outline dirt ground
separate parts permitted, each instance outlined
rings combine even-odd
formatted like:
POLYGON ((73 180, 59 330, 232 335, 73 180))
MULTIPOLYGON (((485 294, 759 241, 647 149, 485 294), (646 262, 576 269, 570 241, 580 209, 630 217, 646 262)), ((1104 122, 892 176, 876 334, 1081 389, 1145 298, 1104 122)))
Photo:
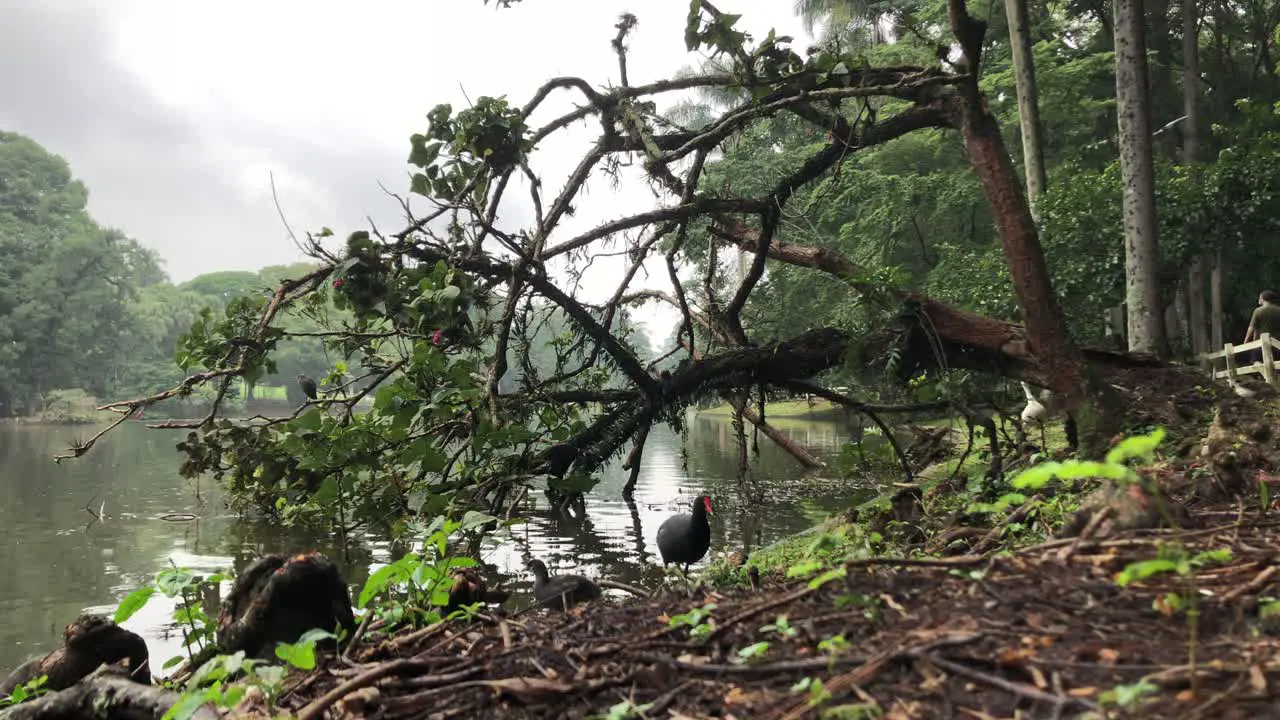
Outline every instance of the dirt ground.
MULTIPOLYGON (((253 692, 229 717, 366 718, 742 718, 1109 718, 1280 718, 1276 687, 1280 675, 1280 612, 1274 612, 1280 577, 1275 561, 1280 515, 1252 513, 1242 505, 1234 512, 1205 512, 1219 521, 1198 529, 1134 530, 1106 539, 1062 538, 1012 552, 944 558, 881 558, 850 561, 815 576, 728 591, 669 592, 642 601, 600 602, 565 613, 492 614, 388 635, 369 629, 343 658, 329 658, 314 672, 293 674, 274 708, 253 692), (1163 573, 1134 574, 1157 558, 1169 560, 1163 573)), ((101 702, 131 703, 109 687, 101 702)), ((141 697, 144 687, 121 679, 141 697)))
POLYGON ((848 563, 845 575, 812 589, 804 580, 729 593, 669 594, 644 602, 588 606, 568 615, 535 613, 508 619, 487 616, 468 625, 444 625, 361 644, 350 660, 305 677, 279 703, 303 717, 319 717, 326 708, 337 717, 428 718, 780 718, 829 717, 939 718, 1082 717, 1098 712, 1108 690, 1146 683, 1152 691, 1141 707, 1145 717, 1280 718, 1274 699, 1280 675, 1280 642, 1259 619, 1258 597, 1279 594, 1274 556, 1280 519, 1228 523, 1194 532, 1148 531, 1103 541, 1058 540, 1005 556, 848 563), (1174 541, 1190 553, 1230 550, 1230 560, 1206 563, 1190 575, 1162 574, 1120 589, 1114 579, 1130 562, 1155 558, 1160 544, 1174 541), (691 638, 690 625, 670 624, 670 617, 714 602, 703 637, 691 638), (1198 641, 1192 641, 1193 623, 1165 599, 1170 592, 1197 597, 1198 641), (610 708, 630 701, 644 713, 610 715, 610 708), (785 614, 790 633, 762 631, 785 614), (821 692, 796 686, 807 678, 822 680, 821 692), (756 654, 742 650, 764 640, 770 645, 756 654))

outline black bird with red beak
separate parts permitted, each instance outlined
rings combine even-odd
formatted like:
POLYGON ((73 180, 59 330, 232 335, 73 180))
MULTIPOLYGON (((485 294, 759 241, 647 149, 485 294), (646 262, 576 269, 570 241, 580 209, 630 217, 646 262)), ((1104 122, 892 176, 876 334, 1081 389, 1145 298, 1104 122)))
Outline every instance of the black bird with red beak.
POLYGON ((682 566, 687 574, 689 565, 699 561, 706 555, 710 545, 710 528, 708 517, 712 512, 711 499, 705 495, 700 495, 692 502, 692 512, 675 515, 667 519, 659 528, 657 535, 657 544, 665 566, 674 563, 682 566))

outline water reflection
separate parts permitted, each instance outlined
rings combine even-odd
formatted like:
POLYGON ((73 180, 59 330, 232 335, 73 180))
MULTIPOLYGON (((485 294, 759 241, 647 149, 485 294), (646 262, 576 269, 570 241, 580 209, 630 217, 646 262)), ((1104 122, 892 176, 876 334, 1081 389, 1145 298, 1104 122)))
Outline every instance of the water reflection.
MULTIPOLYGON (((62 627, 82 611, 111 612, 120 599, 168 565, 185 566, 201 572, 243 568, 262 553, 316 549, 330 555, 355 587, 362 585, 370 570, 404 553, 386 538, 366 537, 344 551, 335 540, 241 519, 224 509, 222 491, 206 478, 200 485, 178 478, 175 445, 181 435, 127 424, 83 458, 55 465, 48 459, 73 439, 89 434, 87 429, 0 425, 0 572, 0 671, 57 645, 62 627), (172 513, 192 513, 199 519, 178 523, 162 519, 172 513), (86 507, 89 502, 106 515, 100 523, 86 507)), ((632 504, 621 499, 628 472, 621 469, 622 458, 602 472, 599 485, 585 497, 585 513, 556 510, 540 491, 530 492, 520 511, 529 521, 512 527, 503 542, 487 544, 481 556, 492 572, 510 577, 510 589, 523 592, 532 584, 524 569, 531 556, 543 559, 554 573, 572 571, 644 586, 657 580, 662 571, 655 544, 658 525, 671 514, 688 511, 692 498, 704 492, 713 497, 712 552, 759 546, 803 529, 866 493, 829 473, 804 474, 796 462, 762 436, 746 484, 738 483, 736 443, 728 417, 690 416, 684 463, 679 436, 666 427, 654 428, 648 438, 632 504)), ((157 598, 125 625, 146 637, 157 666, 180 650, 182 633, 170 625, 171 607, 157 598)), ((851 435, 841 423, 770 419, 790 438, 829 458, 851 435)))

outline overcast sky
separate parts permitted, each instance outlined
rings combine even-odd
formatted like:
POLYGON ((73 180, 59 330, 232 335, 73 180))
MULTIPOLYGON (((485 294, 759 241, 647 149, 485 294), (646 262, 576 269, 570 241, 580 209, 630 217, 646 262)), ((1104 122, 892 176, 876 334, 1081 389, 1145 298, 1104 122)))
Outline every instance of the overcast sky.
MULTIPOLYGON (((527 0, 505 11, 477 0, 129 0, 0 0, 0 129, 24 133, 65 158, 90 190, 90 211, 102 223, 119 228, 160 253, 171 277, 179 282, 211 270, 256 268, 301 258, 281 224, 271 196, 269 173, 273 173, 283 209, 295 232, 330 225, 340 236, 366 225, 367 215, 386 230, 400 227, 400 208, 377 187, 379 182, 397 193, 407 189, 408 135, 426 129, 425 113, 442 101, 465 107, 467 97, 505 95, 519 106, 550 76, 577 75, 598 86, 618 80, 610 42, 619 13, 632 12, 640 21, 630 40, 630 81, 636 84, 662 78, 699 58, 684 51, 683 27, 688 7, 686 0, 527 0)), ((578 208, 577 229, 653 205, 653 194, 639 183, 616 192, 599 180, 578 208)), ((739 25, 759 39, 770 29, 804 38, 790 0, 720 0, 717 8, 745 15, 739 25)), ((564 174, 578 157, 542 159, 544 178, 564 174)), ((577 98, 564 92, 554 110, 577 98)), ((667 328, 651 327, 660 340, 667 328)))

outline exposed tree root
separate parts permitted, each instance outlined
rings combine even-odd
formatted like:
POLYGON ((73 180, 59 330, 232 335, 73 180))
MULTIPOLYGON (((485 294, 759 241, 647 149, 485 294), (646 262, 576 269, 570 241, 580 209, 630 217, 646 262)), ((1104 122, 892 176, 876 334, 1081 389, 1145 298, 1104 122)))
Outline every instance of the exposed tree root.
POLYGON ((120 627, 106 617, 86 614, 64 628, 64 647, 53 651, 43 657, 29 661, 12 672, 0 685, 0 695, 8 695, 17 687, 41 676, 47 677, 43 688, 56 692, 71 687, 104 664, 111 665, 121 663, 127 667, 127 673, 138 683, 149 685, 151 681, 151 671, 148 651, 144 640, 139 635, 120 627))
MULTIPOLYGON (((165 689, 143 685, 133 681, 118 669, 101 668, 64 690, 49 694, 0 712, 0 720, 83 720, 88 717, 103 720, 160 720, 179 700, 180 694, 165 689)), ((219 714, 206 705, 197 709, 190 717, 194 720, 218 720, 219 714)))

